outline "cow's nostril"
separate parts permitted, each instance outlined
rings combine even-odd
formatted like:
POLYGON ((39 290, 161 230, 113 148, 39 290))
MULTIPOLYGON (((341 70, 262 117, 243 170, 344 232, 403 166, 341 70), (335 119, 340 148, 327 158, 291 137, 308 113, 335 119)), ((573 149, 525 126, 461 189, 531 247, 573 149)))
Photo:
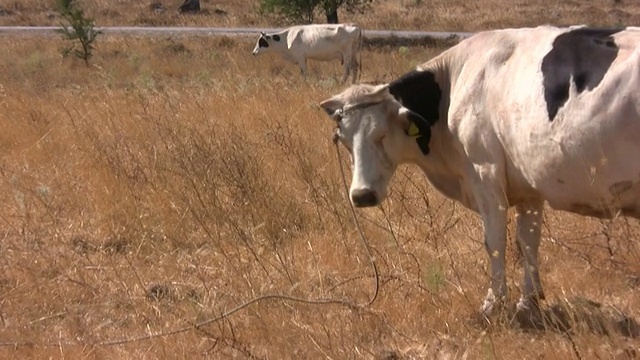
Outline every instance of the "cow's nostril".
POLYGON ((374 191, 364 188, 366 189, 356 189, 351 192, 351 196, 353 204, 357 207, 368 207, 378 205, 378 200, 376 195, 374 191))

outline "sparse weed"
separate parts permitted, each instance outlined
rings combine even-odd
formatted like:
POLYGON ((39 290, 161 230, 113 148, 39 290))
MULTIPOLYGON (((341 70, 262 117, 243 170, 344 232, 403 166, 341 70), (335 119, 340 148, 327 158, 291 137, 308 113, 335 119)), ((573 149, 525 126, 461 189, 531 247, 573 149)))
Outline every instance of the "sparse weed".
POLYGON ((435 263, 430 263, 425 269, 424 277, 424 281, 427 287, 431 292, 435 293, 439 293, 444 286, 446 282, 446 276, 442 268, 439 264, 435 263))

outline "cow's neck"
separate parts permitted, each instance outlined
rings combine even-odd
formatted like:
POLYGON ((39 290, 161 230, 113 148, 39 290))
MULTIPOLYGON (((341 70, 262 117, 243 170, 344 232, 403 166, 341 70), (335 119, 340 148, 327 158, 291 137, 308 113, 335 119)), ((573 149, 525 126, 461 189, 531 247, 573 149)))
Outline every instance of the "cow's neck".
POLYGON ((441 56, 402 76, 389 84, 389 89, 392 95, 405 107, 419 114, 431 124, 431 136, 429 144, 430 151, 427 156, 411 156, 410 162, 419 166, 430 181, 432 185, 448 197, 457 200, 472 210, 476 210, 476 205, 471 193, 471 189, 465 186, 464 174, 456 170, 466 168, 459 162, 464 162, 464 155, 452 139, 447 123, 447 113, 449 102, 450 83, 448 82, 450 70, 447 66, 446 57, 441 56))

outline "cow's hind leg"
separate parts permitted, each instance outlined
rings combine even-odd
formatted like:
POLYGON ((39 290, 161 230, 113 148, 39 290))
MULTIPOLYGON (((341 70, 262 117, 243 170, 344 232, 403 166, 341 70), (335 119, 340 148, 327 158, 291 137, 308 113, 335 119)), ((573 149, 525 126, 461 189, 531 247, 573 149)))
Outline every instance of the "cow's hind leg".
POLYGON ((346 81, 349 77, 351 72, 352 66, 352 62, 351 57, 347 54, 343 54, 342 58, 342 62, 344 73, 342 78, 341 83, 345 83, 346 81))
POLYGON ((359 74, 359 66, 358 62, 356 58, 353 58, 350 62, 350 69, 352 77, 352 84, 354 84, 357 82, 359 74))
POLYGON ((522 297, 518 303, 518 310, 530 310, 539 306, 539 300, 544 298, 544 294, 540 280, 538 266, 538 250, 540 242, 543 206, 543 202, 538 200, 524 204, 516 205, 516 235, 524 260, 524 281, 522 297))

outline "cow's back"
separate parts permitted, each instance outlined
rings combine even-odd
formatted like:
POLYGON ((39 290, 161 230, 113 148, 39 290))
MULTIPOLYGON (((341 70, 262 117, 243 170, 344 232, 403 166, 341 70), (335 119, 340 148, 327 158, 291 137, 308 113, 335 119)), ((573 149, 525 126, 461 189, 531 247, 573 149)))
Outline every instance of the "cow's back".
POLYGON ((344 54, 351 56, 353 51, 353 44, 358 41, 361 34, 360 28, 352 25, 338 24, 334 25, 330 24, 320 24, 318 25, 297 26, 290 28, 288 36, 288 43, 291 50, 297 52, 304 52, 306 57, 318 60, 324 60, 341 59, 344 54))
POLYGON ((574 28, 564 29, 541 27, 533 29, 513 29, 482 33, 479 37, 469 39, 468 46, 458 47, 450 59, 462 65, 452 67, 451 100, 449 119, 451 129, 462 137, 470 151, 486 152, 503 162, 509 195, 514 200, 530 196, 542 196, 554 207, 595 216, 607 216, 600 210, 604 206, 618 207, 632 215, 640 215, 640 139, 640 99, 637 90, 640 86, 640 55, 638 51, 640 31, 574 28))

